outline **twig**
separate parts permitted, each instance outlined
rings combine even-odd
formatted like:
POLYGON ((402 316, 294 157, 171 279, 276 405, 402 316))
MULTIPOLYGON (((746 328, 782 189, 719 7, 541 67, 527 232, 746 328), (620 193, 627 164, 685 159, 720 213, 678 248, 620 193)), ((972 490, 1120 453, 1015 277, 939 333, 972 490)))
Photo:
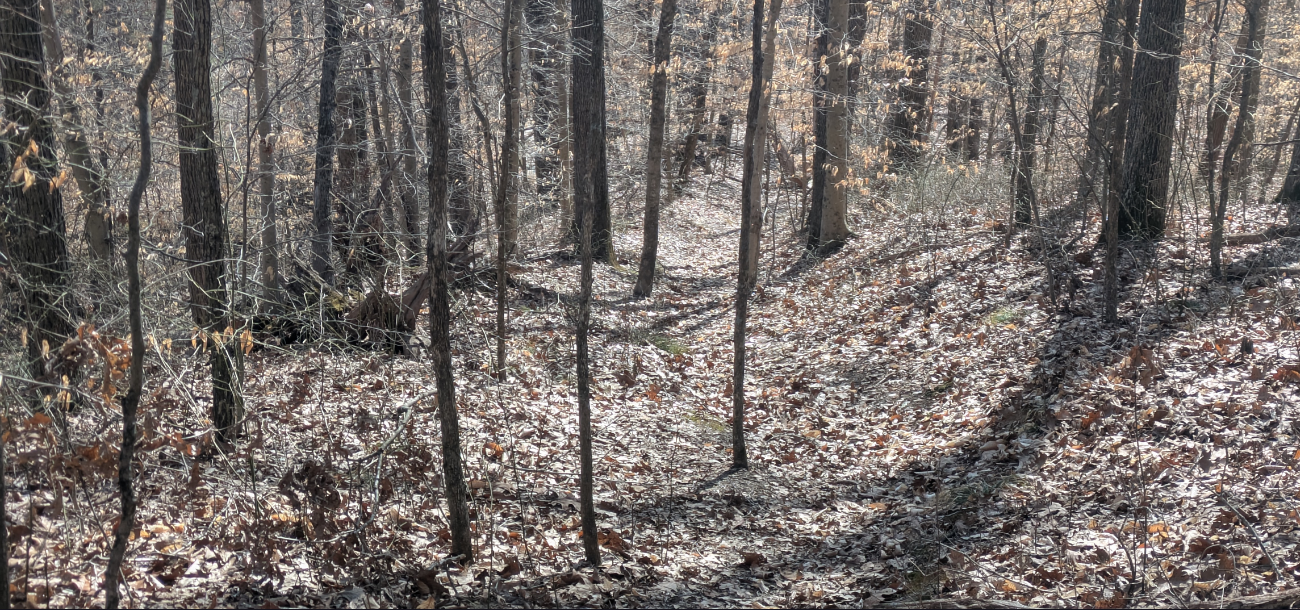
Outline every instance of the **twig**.
POLYGON ((415 411, 414 406, 420 401, 436 393, 436 390, 427 390, 410 399, 399 408, 399 411, 405 409, 406 411, 393 434, 381 444, 379 448, 369 454, 360 458, 347 458, 350 460, 360 462, 368 461, 384 454, 388 449, 401 435, 410 419, 415 411))

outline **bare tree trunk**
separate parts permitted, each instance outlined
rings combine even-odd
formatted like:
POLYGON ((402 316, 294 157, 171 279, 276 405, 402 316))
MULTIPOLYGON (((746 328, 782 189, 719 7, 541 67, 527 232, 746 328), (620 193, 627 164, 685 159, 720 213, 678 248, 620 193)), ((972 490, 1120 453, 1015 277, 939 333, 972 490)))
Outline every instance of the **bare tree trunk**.
POLYGON ((97 261, 110 261, 113 252, 112 233, 112 216, 108 200, 109 193, 104 178, 104 169, 94 157, 85 136, 87 129, 72 86, 64 75, 65 58, 56 15, 52 0, 43 0, 42 22, 45 51, 52 69, 50 76, 63 112, 64 147, 72 173, 87 209, 84 225, 85 235, 91 256, 97 261))
POLYGON ((504 122, 499 159, 500 165, 500 185, 494 199, 495 217, 497 233, 496 280, 496 317, 497 379, 504 382, 507 377, 506 349, 507 317, 507 261, 517 242, 517 158, 520 111, 519 92, 521 81, 521 46, 519 33, 523 0, 507 0, 501 33, 504 122))
POLYGON ((582 262, 580 296, 576 335, 580 444, 580 499, 583 543, 586 559, 593 565, 600 565, 594 505, 592 449, 590 370, 588 344, 593 260, 598 256, 610 260, 608 185, 606 158, 606 86, 604 74, 604 25, 602 0, 571 0, 573 54, 572 63, 572 88, 584 94, 572 96, 571 114, 574 130, 574 200, 582 262))
POLYGON ((255 97, 257 111, 259 197, 261 213, 261 254, 260 258, 262 297, 274 310, 281 302, 278 254, 277 211, 274 199, 274 184, 275 176, 273 155, 276 139, 271 136, 270 97, 267 80, 268 54, 266 42, 267 34, 264 0, 250 0, 251 14, 254 31, 253 42, 254 60, 253 64, 255 97))
POLYGON ((672 31, 677 10, 677 0, 663 0, 657 37, 654 42, 654 50, 652 71, 650 128, 646 169, 646 202, 643 229, 643 245, 636 283, 633 290, 634 297, 648 297, 652 293, 657 258, 661 194, 664 134, 668 111, 666 102, 668 65, 670 57, 672 31))
POLYGON ((573 55, 572 60, 572 112, 574 160, 575 218, 578 230, 583 224, 582 214, 592 213, 592 255, 595 260, 610 262, 614 259, 608 186, 604 60, 604 25, 603 4, 602 0, 572 0, 571 10, 573 55), (589 205, 585 208, 578 204, 578 194, 590 192, 589 205), (592 181, 590 185, 583 184, 583 180, 592 181))
MULTIPOLYGON (((839 247, 849 236, 847 221, 847 198, 849 186, 849 120, 847 100, 849 92, 848 63, 850 57, 845 42, 849 19, 848 0, 830 0, 828 24, 830 52, 826 76, 828 101, 826 111, 826 169, 828 174, 823 194, 818 248, 824 252, 839 247)), ((921 106, 927 106, 925 86, 926 59, 922 60, 913 76, 922 82, 913 92, 921 92, 921 106)), ((925 125, 925 116, 920 116, 917 125, 925 125)), ((918 20, 918 27, 925 27, 929 31, 928 21, 922 26, 918 20)), ((909 159, 920 158, 918 152, 909 159)), ((928 34, 925 49, 928 54, 928 34)))
MULTIPOLYGON (((1263 193, 1267 192, 1276 176, 1277 169, 1279 167, 1284 146, 1279 145, 1274 147, 1274 153, 1271 161, 1265 173, 1265 177, 1260 187, 1261 199, 1263 193)), ((1297 98, 1296 102, 1283 129, 1278 135, 1278 141, 1287 141, 1294 138, 1293 133, 1293 128, 1300 117, 1300 98, 1297 98)))
POLYGON ((212 420, 221 440, 233 442, 242 416, 242 402, 234 371, 233 341, 228 340, 226 330, 230 326, 226 302, 226 227, 217 160, 211 86, 211 8, 208 0, 179 0, 174 9, 173 57, 176 89, 181 197, 186 241, 186 255, 190 262, 190 303, 195 324, 214 339, 208 344, 213 387, 212 420))
POLYGON ((1141 0, 1125 0, 1125 24, 1119 56, 1119 67, 1116 83, 1115 114, 1114 121, 1110 128, 1110 153, 1107 157, 1108 174, 1105 211, 1105 236, 1106 245, 1103 296, 1105 321, 1113 323, 1118 321, 1118 277, 1117 273, 1120 212, 1124 161, 1123 155, 1127 132, 1129 109, 1131 101, 1134 57, 1136 50, 1136 30, 1141 0))
POLYGON ((1186 0, 1146 0, 1142 5, 1137 44, 1144 52, 1135 56, 1132 81, 1133 85, 1124 154, 1124 180, 1119 217, 1119 235, 1154 240, 1164 234, 1173 146, 1173 134, 1178 98, 1179 68, 1185 18, 1186 0))
POLYGON ((691 168, 694 164, 699 140, 703 134, 706 115, 708 86, 713 70, 713 47, 720 20, 720 13, 716 11, 711 14, 709 23, 703 33, 698 48, 699 61, 702 65, 690 76, 691 118, 687 134, 683 146, 677 184, 674 190, 679 191, 689 179, 691 168))
POLYGON ((1031 222, 1033 203, 1033 179, 1036 162, 1036 152, 1037 140, 1041 119, 1042 101, 1044 85, 1044 66, 1047 43, 1047 38, 1040 36, 1035 42, 1032 54, 1031 82, 1029 94, 1027 98, 1019 158, 1015 166, 1015 221, 1017 225, 1027 225, 1031 222))
POLYGON ((121 506, 121 515, 115 531, 105 578, 106 608, 119 607, 119 579, 128 541, 135 524, 136 499, 133 482, 133 474, 137 436, 136 419, 142 391, 145 345, 142 325, 141 284, 139 269, 140 229, 140 204, 151 173, 152 157, 151 117, 149 95, 154 80, 161 67, 166 0, 157 0, 150 43, 150 58, 137 86, 136 95, 140 149, 140 166, 128 200, 128 240, 125 260, 128 280, 131 351, 127 392, 122 401, 123 426, 118 468, 118 483, 121 506))
POLYGON ((342 16, 336 0, 323 0, 325 34, 322 61, 320 87, 313 199, 313 270, 325 284, 333 285, 334 273, 331 260, 334 237, 331 194, 334 170, 334 154, 336 146, 334 115, 336 104, 336 83, 341 57, 342 16))
POLYGON ((1100 167, 1106 167, 1104 146, 1108 143, 1115 116, 1116 81, 1118 74, 1116 58, 1122 41, 1123 27, 1121 23, 1125 0, 1107 0, 1101 22, 1101 34, 1098 47, 1092 102, 1087 115, 1086 149, 1082 158, 1083 163, 1076 192, 1078 201, 1087 201, 1097 190, 1103 178, 1093 174, 1100 167))
POLYGON ((826 199, 827 181, 827 170, 829 81, 826 68, 829 64, 830 44, 831 0, 816 0, 814 26, 817 32, 813 62, 813 79, 817 86, 814 91, 813 112, 814 151, 812 165, 812 183, 807 217, 805 222, 806 236, 806 246, 810 251, 822 245, 821 231, 826 199))
POLYGON ((70 268, 67 246, 62 193, 57 182, 59 173, 51 108, 51 96, 44 77, 44 60, 38 0, 4 0, 0 5, 0 70, 3 74, 4 118, 22 127, 5 136, 3 167, 11 174, 0 187, 0 203, 3 207, 9 257, 22 282, 27 318, 31 328, 27 344, 32 377, 42 379, 47 377, 41 346, 57 350, 74 330, 73 320, 79 313, 65 308, 70 268))
POLYGON ((1261 71, 1260 61, 1267 22, 1268 0, 1249 0, 1245 5, 1246 12, 1243 28, 1246 38, 1242 51, 1243 64, 1241 72, 1241 93, 1236 124, 1224 152, 1222 171, 1220 178, 1218 204, 1211 199, 1212 223, 1210 241, 1211 270, 1214 277, 1222 277, 1222 250, 1224 242, 1224 227, 1229 191, 1235 172, 1234 163, 1237 152, 1248 145, 1253 133, 1253 118, 1258 105, 1261 71))
MULTIPOLYGON (((398 113, 400 117, 401 142, 398 152, 401 161, 399 174, 396 179, 398 196, 403 214, 402 226, 412 263, 418 264, 420 257, 419 228, 419 212, 414 189, 417 162, 412 83, 413 46, 410 36, 404 32, 398 43, 398 68, 396 72, 398 103, 398 113)), ((405 0, 395 0, 395 12, 407 19, 405 0)), ((454 62, 450 69, 454 69, 454 62)))
POLYGON ((929 72, 931 60, 930 50, 933 32, 933 15, 934 5, 932 0, 911 0, 906 8, 903 38, 903 51, 907 64, 899 86, 899 99, 895 110, 890 114, 887 134, 897 162, 904 165, 916 163, 925 151, 924 144, 928 135, 925 128, 929 123, 929 72))
POLYGON ((450 128, 447 115, 446 66, 445 47, 442 30, 440 0, 423 0, 423 30, 422 59, 429 110, 427 133, 430 162, 428 176, 429 190, 428 273, 432 280, 430 296, 430 323, 436 381, 444 477, 447 493, 448 517, 452 543, 451 554, 461 556, 463 565, 470 565, 473 557, 466 484, 463 471, 450 344, 450 312, 448 283, 447 240, 449 180, 448 173, 448 151, 450 144, 450 128))
MULTIPOLYGON (((733 403, 732 424, 733 468, 748 468, 748 457, 744 433, 745 403, 744 382, 745 378, 747 303, 756 283, 762 220, 761 199, 761 178, 766 156, 767 126, 770 109, 771 80, 775 63, 775 41, 782 0, 772 0, 764 39, 764 0, 755 0, 753 22, 752 61, 752 76, 747 108, 744 141, 744 166, 742 172, 742 203, 735 321, 733 327, 733 403)), ((847 4, 842 15, 847 22, 847 4)))

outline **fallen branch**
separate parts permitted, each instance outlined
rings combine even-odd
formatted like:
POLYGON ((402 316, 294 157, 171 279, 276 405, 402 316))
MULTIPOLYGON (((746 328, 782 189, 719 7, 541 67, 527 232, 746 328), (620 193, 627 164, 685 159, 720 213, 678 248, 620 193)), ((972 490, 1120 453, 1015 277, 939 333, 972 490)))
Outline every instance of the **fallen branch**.
POLYGON ((1300 266, 1270 266, 1250 267, 1238 265, 1234 265, 1229 267, 1225 272, 1228 277, 1237 278, 1242 278, 1250 276, 1268 275, 1275 276, 1287 275, 1289 276, 1300 277, 1300 266))
MULTIPOLYGON (((1276 593, 1187 604, 1184 608, 1195 609, 1234 609, 1281 608, 1300 608, 1300 588, 1276 593)), ((884 609, 909 610, 935 610, 981 608, 1022 609, 1029 607, 1009 601, 948 598, 906 602, 883 603, 874 607, 884 609)))
POLYGON ((1280 227, 1274 227, 1259 233, 1250 233, 1226 235, 1224 243, 1228 246, 1237 246, 1264 243, 1287 237, 1300 237, 1300 224, 1293 224, 1280 227))

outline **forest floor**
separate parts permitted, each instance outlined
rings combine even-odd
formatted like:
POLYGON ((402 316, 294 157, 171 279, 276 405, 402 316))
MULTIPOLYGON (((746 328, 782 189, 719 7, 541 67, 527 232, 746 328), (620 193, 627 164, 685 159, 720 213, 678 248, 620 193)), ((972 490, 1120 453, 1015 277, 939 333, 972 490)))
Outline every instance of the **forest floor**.
MULTIPOLYGON (((858 236, 826 260, 806 261, 794 240, 767 241, 750 320, 746 431, 751 468, 730 471, 731 335, 738 219, 736 185, 710 179, 665 212, 660 275, 653 299, 631 299, 635 260, 597 267, 593 339, 597 508, 605 563, 597 569, 583 563, 577 513, 577 423, 571 314, 579 269, 570 256, 532 257, 511 270, 520 284, 510 314, 510 382, 498 385, 490 375, 494 313, 489 290, 460 292, 455 299, 456 368, 464 452, 472 494, 477 556, 470 566, 449 565, 429 356, 394 356, 329 346, 255 350, 246 358, 247 434, 230 454, 210 443, 204 359, 183 345, 158 344, 148 360, 139 523, 127 570, 134 606, 349 607, 434 606, 862 606, 935 598, 1001 599, 1037 606, 1177 606, 1295 588, 1300 577, 1300 351, 1295 282, 1277 277, 1212 283, 1197 244, 1170 239, 1146 250, 1125 250, 1120 325, 1100 322, 1101 256, 1090 233, 1066 249, 1070 228, 1044 232, 1048 257, 1031 231, 1005 246, 987 211, 958 204, 921 213, 877 212, 855 219, 858 236)), ((115 509, 112 413, 85 408, 72 419, 72 446, 62 450, 44 415, 13 419, 9 512, 15 596, 34 606, 103 603, 99 589, 115 509)), ((1300 239, 1228 250, 1232 259, 1266 266, 1300 260, 1300 239)), ((639 252, 639 226, 619 229, 618 252, 639 252)))

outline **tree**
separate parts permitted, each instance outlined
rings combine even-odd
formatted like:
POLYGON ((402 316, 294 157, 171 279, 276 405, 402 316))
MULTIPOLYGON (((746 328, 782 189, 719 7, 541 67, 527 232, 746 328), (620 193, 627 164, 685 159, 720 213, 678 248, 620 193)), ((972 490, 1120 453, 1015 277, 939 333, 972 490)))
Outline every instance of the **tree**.
MULTIPOLYGON (((1027 97, 1023 124, 1019 138, 1019 157, 1015 165, 1014 195, 1015 201, 1015 221, 1017 225, 1026 225, 1031 222, 1033 207, 1037 204, 1034 200, 1033 181, 1036 159, 1036 151, 1043 107, 1044 76, 1045 58, 1047 43, 1046 37, 1039 36, 1035 42, 1032 53, 1031 82, 1029 95, 1027 97)), ((1008 94, 1014 96, 1014 90, 1008 94)))
POLYGON ((571 63, 573 90, 584 94, 571 96, 574 149, 574 204, 581 261, 579 311, 576 326, 576 355, 580 448, 580 507, 584 549, 587 561, 594 565, 600 565, 595 518, 593 481, 590 370, 588 339, 592 286, 592 266, 597 255, 608 260, 612 253, 609 210, 605 128, 604 23, 602 0, 571 0, 573 55, 571 63))
POLYGON ((55 153, 55 138, 50 105, 52 100, 46 81, 40 15, 37 0, 4 0, 0 5, 0 70, 3 74, 4 118, 20 127, 5 134, 1 163, 11 174, 0 189, 9 259, 22 282, 27 319, 31 329, 26 342, 32 375, 43 380, 47 375, 42 350, 57 350, 74 330, 72 319, 78 315, 67 293, 70 270, 59 168, 55 153))
POLYGON ((812 166, 812 184, 808 214, 805 224, 807 235, 807 247, 811 250, 820 247, 823 242, 821 236, 822 220, 827 198, 827 176, 829 109, 830 97, 828 70, 830 64, 831 0, 818 0, 815 10, 815 25, 817 33, 813 66, 814 93, 813 106, 813 128, 815 145, 812 166))
MULTIPOLYGON (((828 23, 830 54, 827 60, 828 66, 825 77, 827 90, 825 140, 826 156, 825 173, 829 171, 823 193, 818 247, 825 251, 840 246, 849 236, 847 221, 847 198, 849 183, 849 167, 848 163, 850 118, 848 112, 849 79, 848 66, 851 55, 845 39, 849 22, 849 0, 829 0, 828 23)), ((777 4, 772 11, 780 9, 777 4)), ((917 76, 924 79, 924 73, 917 76)))
POLYGON ((194 321, 207 337, 212 381, 212 420, 221 440, 233 442, 242 416, 242 403, 234 372, 234 343, 230 334, 226 300, 226 228, 215 144, 216 139, 211 87, 211 8, 209 0, 178 0, 174 9, 173 53, 178 127, 180 185, 186 253, 189 263, 190 306, 194 321))
MULTIPOLYGON (((398 68, 396 72, 398 107, 401 134, 398 152, 401 162, 397 180, 397 195, 400 201, 403 214, 402 227, 406 237, 412 262, 418 262, 420 249, 419 238, 419 208, 416 202, 414 185, 417 164, 413 96, 412 72, 413 56, 411 35, 405 24, 410 21, 404 0, 394 0, 394 11, 401 17, 402 29, 398 43, 398 68)), ((454 60, 451 60, 449 70, 454 70, 454 60)))
POLYGON ((933 30, 933 0, 910 0, 905 9, 902 49, 906 66, 900 75, 898 91, 898 102, 890 115, 887 136, 895 158, 899 164, 912 164, 918 161, 923 153, 929 124, 929 73, 931 60, 930 55, 933 30))
POLYGON ((271 137, 270 97, 267 74, 268 62, 267 39, 267 27, 264 0, 250 0, 251 18, 254 30, 253 41, 253 68, 254 94, 256 102, 256 128, 258 136, 258 167, 257 171, 261 217, 260 241, 261 251, 260 259, 262 296, 273 308, 281 304, 278 253, 277 210, 274 195, 275 176, 273 156, 276 139, 271 137))
POLYGON ((708 88, 714 65, 713 48, 721 18, 721 8, 712 13, 696 47, 697 60, 700 66, 689 76, 689 96, 691 100, 690 121, 682 149, 677 184, 673 190, 680 190, 689 179, 691 167, 694 165, 699 141, 704 134, 704 126, 706 118, 708 88))
POLYGON ((314 230, 312 242, 313 270, 326 285, 333 285, 334 275, 331 254, 333 246, 333 226, 331 192, 334 171, 333 159, 336 142, 334 116, 336 101, 336 82, 341 56, 342 17, 336 0, 323 0, 325 31, 321 70, 317 138, 315 146, 315 167, 313 197, 313 224, 314 230))
POLYGON ((1097 49, 1097 58, 1092 99, 1087 115, 1086 148, 1083 158, 1077 193, 1078 200, 1085 201, 1095 193, 1099 184, 1104 182, 1105 176, 1100 177, 1092 175, 1097 167, 1106 168, 1104 147, 1108 144, 1116 118, 1115 102, 1118 94, 1118 56, 1122 44, 1123 26, 1122 21, 1126 0, 1107 0, 1101 20, 1101 29, 1097 49))
POLYGON ((1245 40, 1240 51, 1243 63, 1240 72, 1240 96, 1237 119, 1231 136, 1224 151, 1218 198, 1210 196, 1212 224, 1210 240, 1210 250, 1212 274, 1216 277, 1222 276, 1222 250, 1224 239, 1224 225, 1230 186, 1235 173, 1234 163, 1238 151, 1249 146, 1249 141, 1252 137, 1254 117, 1258 104, 1260 86, 1262 49, 1267 21, 1268 0, 1248 0, 1245 5, 1246 12, 1243 25, 1245 40))
POLYGON ((643 227, 643 244, 637 279, 633 292, 637 297, 649 297, 652 291, 657 260, 663 157, 664 133, 667 120, 667 76, 673 26, 677 10, 677 0, 664 0, 661 9, 658 33, 655 40, 652 71, 650 128, 646 169, 646 203, 643 227))
POLYGON ((1293 146, 1283 185, 1274 199, 1275 203, 1280 204, 1287 213, 1289 226, 1300 226, 1300 138, 1293 146))
MULTIPOLYGON (((749 297, 756 283, 762 220, 761 199, 761 175, 764 166, 771 92, 771 80, 775 63, 775 41, 782 0, 772 0, 766 20, 768 24, 764 40, 764 0, 754 0, 751 85, 747 105, 741 192, 742 199, 735 318, 733 326, 732 432, 734 468, 748 468, 748 457, 744 434, 745 400, 744 384, 745 376, 747 306, 749 297)), ((843 10, 847 19, 847 7, 843 10)))
POLYGON ((463 471, 450 346, 450 312, 448 282, 447 243, 449 180, 447 169, 450 129, 447 114, 446 65, 444 37, 442 32, 440 0, 422 0, 423 35, 422 62, 425 67, 424 79, 429 108, 427 134, 430 159, 428 175, 429 193, 429 219, 427 245, 428 274, 431 279, 430 305, 430 325, 436 382, 444 477, 447 493, 449 527, 452 545, 451 555, 461 555, 463 564, 472 562, 473 550, 470 530, 466 483, 463 471))
POLYGON ((1118 252, 1120 213, 1124 162, 1123 145, 1126 139, 1132 87, 1134 57, 1136 52, 1136 30, 1141 0, 1125 0, 1122 42, 1118 58, 1118 73, 1116 78, 1115 119, 1110 128, 1110 153, 1107 157, 1107 172, 1104 229, 1106 248, 1104 266, 1103 294, 1104 318, 1107 322, 1118 322, 1118 252))
POLYGON ((520 111, 519 90, 521 82, 521 68, 522 46, 519 32, 523 0, 507 0, 501 31, 501 43, 504 120, 499 159, 500 169, 498 176, 500 181, 494 200, 495 217, 497 232, 496 281, 496 320, 497 376, 500 381, 506 381, 507 285, 507 260, 517 243, 517 166, 520 111))
POLYGON ((116 608, 119 604, 119 577, 128 541, 135 525, 136 500, 133 479, 137 435, 136 418, 142 392, 145 345, 143 330, 141 298, 142 289, 139 268, 140 234, 140 204, 152 170, 151 117, 149 95, 154 80, 161 67, 166 0, 156 0, 154 22, 150 40, 150 58, 136 89, 136 101, 140 150, 140 165, 128 201, 128 240, 125 260, 128 279, 128 313, 131 338, 131 352, 128 376, 128 388, 121 405, 123 420, 122 437, 118 463, 118 484, 121 507, 121 515, 115 531, 105 578, 106 608, 116 608))
POLYGON ((1173 146, 1173 131, 1177 110, 1180 57, 1185 16, 1186 0, 1147 0, 1142 4, 1137 43, 1143 51, 1135 56, 1124 155, 1123 180, 1118 232, 1120 236, 1153 239, 1160 237, 1165 228, 1173 146))
POLYGON ((567 89, 563 72, 564 64, 564 34, 567 29, 563 10, 551 0, 527 0, 525 12, 527 26, 538 42, 529 46, 530 58, 529 72, 532 84, 534 138, 539 146, 539 151, 534 160, 538 195, 544 201, 560 207, 561 226, 570 227, 572 208, 567 181, 569 160, 567 89))
POLYGON ((67 65, 53 0, 43 0, 42 15, 43 35, 46 54, 52 67, 50 77, 63 112, 64 149, 75 181, 87 210, 84 222, 84 232, 91 256, 98 261, 108 261, 112 256, 112 215, 109 206, 109 192, 104 176, 104 167, 93 154, 86 136, 87 126, 84 122, 81 106, 76 102, 74 90, 65 71, 67 65))
POLYGON ((580 234, 585 214, 590 214, 592 227, 591 246, 594 260, 611 261, 614 255, 609 194, 606 143, 606 118, 604 56, 604 25, 603 4, 601 0, 572 0, 571 11, 573 55, 572 60, 572 91, 584 93, 571 95, 571 113, 574 161, 575 234, 580 234), (579 202, 579 196, 591 195, 586 209, 579 202))

